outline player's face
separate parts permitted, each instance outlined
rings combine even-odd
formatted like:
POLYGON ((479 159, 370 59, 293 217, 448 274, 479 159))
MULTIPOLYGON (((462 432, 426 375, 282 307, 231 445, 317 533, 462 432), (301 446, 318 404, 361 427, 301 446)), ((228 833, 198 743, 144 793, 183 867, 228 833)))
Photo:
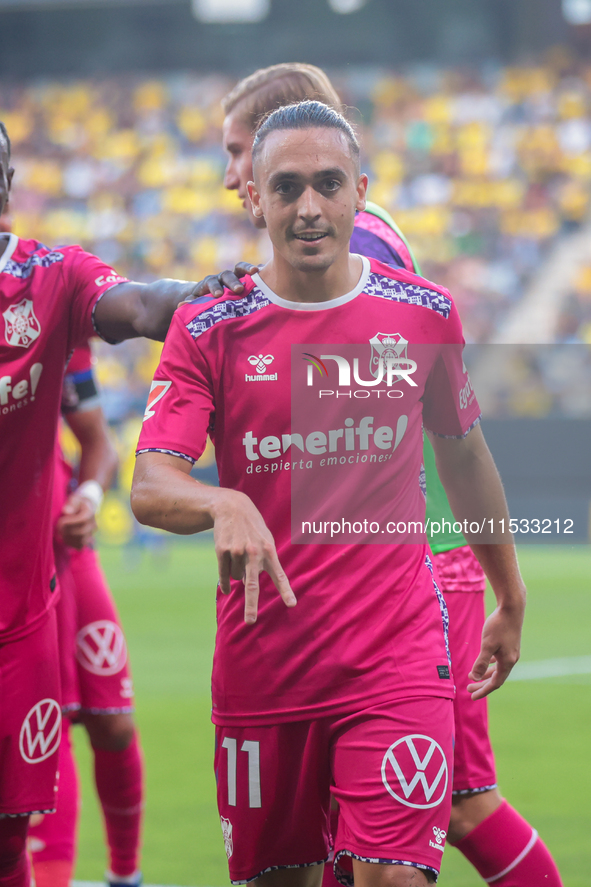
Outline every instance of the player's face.
POLYGON ((223 146, 228 156, 228 160, 224 177, 224 187, 230 190, 237 190, 238 194, 249 214, 251 222, 258 228, 265 228, 265 222, 263 218, 254 216, 247 190, 247 183, 253 179, 252 156, 253 137, 249 127, 236 111, 226 117, 223 124, 223 146))
POLYGON ((266 137, 256 161, 255 182, 249 182, 248 188, 255 216, 265 218, 270 237, 277 252, 295 269, 312 272, 325 270, 333 264, 338 255, 349 252, 349 243, 354 225, 355 210, 364 210, 367 176, 359 175, 357 163, 353 157, 346 137, 337 129, 311 128, 274 131, 266 137))
POLYGON ((8 201, 12 179, 14 171, 9 164, 8 151, 8 147, 4 139, 0 135, 0 217, 4 212, 8 201))

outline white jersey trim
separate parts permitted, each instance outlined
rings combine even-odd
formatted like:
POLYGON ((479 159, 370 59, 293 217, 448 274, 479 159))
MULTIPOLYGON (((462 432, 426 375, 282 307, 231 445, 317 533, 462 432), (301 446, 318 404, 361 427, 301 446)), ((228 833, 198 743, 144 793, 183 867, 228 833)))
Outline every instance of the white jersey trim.
POLYGON ((327 301, 317 302, 298 302, 284 299, 278 295, 265 284, 258 273, 253 275, 252 279, 257 287, 273 304, 290 310, 311 311, 323 311, 338 307, 351 301, 362 293, 368 282, 370 271, 370 263, 368 258, 364 256, 358 256, 362 262, 362 271, 358 282, 354 289, 342 296, 327 301))
POLYGON ((8 242, 4 252, 0 258, 0 272, 3 271, 9 259, 11 258, 18 243, 19 238, 14 233, 10 233, 7 238, 6 235, 1 235, 3 238, 8 240, 8 242))

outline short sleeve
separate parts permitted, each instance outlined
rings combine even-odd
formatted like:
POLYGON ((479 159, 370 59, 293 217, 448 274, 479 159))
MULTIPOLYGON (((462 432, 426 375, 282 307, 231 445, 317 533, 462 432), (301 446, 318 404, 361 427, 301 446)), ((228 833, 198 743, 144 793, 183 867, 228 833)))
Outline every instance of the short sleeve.
POLYGON ((121 276, 112 268, 97 257, 76 246, 67 250, 67 257, 64 271, 68 291, 71 295, 70 332, 69 343, 71 350, 83 344, 90 338, 100 334, 93 324, 94 310, 102 295, 114 286, 127 282, 127 278, 121 276))
POLYGON ((138 445, 137 454, 148 452, 159 452, 184 458, 192 463, 198 460, 205 448, 208 429, 212 427, 215 411, 213 388, 208 363, 197 343, 190 335, 177 312, 174 316, 163 349, 160 363, 157 369, 151 386, 138 445))
POLYGON ((464 438, 480 418, 480 409, 463 358, 464 339, 457 310, 454 305, 446 323, 450 324, 446 334, 447 343, 440 346, 439 354, 429 375, 425 388, 423 400, 423 420, 425 428, 437 435, 448 438, 464 438))

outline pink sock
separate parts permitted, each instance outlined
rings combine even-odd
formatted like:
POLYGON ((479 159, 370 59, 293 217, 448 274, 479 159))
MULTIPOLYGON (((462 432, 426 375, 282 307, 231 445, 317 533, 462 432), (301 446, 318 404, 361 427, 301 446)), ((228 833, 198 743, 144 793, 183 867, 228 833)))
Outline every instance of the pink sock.
MULTIPOLYGON (((329 861, 325 864, 322 882, 322 887, 341 887, 334 874, 333 865, 333 853, 331 853, 329 861)), ((330 817, 330 827, 333 843, 336 839, 336 835, 338 822, 338 810, 331 810, 330 817)))
POLYGON ((135 733, 131 744, 123 751, 108 751, 94 748, 96 786, 103 810, 110 854, 110 868, 112 873, 118 876, 127 877, 134 874, 138 869, 141 819, 143 803, 143 769, 141 752, 137 735, 135 733))
POLYGON ((29 887, 30 875, 26 843, 29 820, 27 816, 20 816, 12 818, 0 818, 0 887, 29 887))
POLYGON ((500 807, 455 845, 476 869, 484 880, 495 887, 562 887, 562 882, 555 864, 548 850, 532 827, 505 800, 500 807))
POLYGON ((35 872, 38 863, 53 861, 69 862, 73 868, 76 852, 76 836, 79 807, 79 787, 75 761, 71 744, 70 729, 71 725, 68 718, 63 718, 62 735, 59 751, 59 773, 60 773, 56 813, 45 815, 39 824, 29 827, 29 846, 35 872))

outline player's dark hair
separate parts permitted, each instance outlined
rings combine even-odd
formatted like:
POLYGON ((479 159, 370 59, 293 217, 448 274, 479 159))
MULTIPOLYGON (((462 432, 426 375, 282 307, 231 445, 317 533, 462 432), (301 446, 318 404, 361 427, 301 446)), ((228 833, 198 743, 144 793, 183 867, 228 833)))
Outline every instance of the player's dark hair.
POLYGON ((325 72, 313 65, 294 62, 278 64, 258 70, 241 80, 222 100, 222 108, 226 116, 235 110, 253 133, 261 121, 268 113, 280 107, 297 103, 307 100, 318 100, 342 113, 344 109, 339 96, 325 72))
POLYGON ((265 139, 272 131, 285 130, 319 128, 336 129, 343 133, 348 143, 352 157, 355 163, 359 163, 360 146, 354 130, 342 114, 323 103, 316 101, 304 101, 296 104, 287 105, 272 111, 262 122, 256 132, 252 150, 253 163, 255 162, 265 139))
POLYGON ((11 144, 5 124, 0 120, 0 134, 4 139, 6 143, 7 149, 8 159, 10 162, 11 152, 11 144))

